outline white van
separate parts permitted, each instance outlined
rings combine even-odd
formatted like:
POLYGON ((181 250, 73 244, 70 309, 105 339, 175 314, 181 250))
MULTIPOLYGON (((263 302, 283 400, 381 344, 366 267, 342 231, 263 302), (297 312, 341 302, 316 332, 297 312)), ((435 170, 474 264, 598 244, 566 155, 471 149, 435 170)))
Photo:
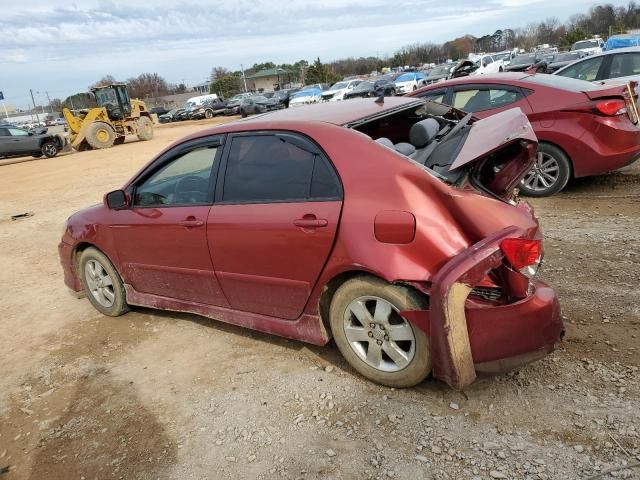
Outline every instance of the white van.
POLYGON ((217 94, 206 94, 208 95, 203 95, 189 98, 186 102, 185 107, 191 107, 200 106, 206 103, 210 103, 215 102, 219 100, 217 94))

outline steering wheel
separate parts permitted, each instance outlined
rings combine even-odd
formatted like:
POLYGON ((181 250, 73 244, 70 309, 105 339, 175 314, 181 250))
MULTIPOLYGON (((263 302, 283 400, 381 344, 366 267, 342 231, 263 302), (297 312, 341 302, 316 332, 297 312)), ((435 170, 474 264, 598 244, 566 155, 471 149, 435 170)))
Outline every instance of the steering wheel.
POLYGON ((176 182, 174 189, 174 198, 176 203, 201 203, 207 201, 208 187, 208 181, 198 176, 191 175, 182 178, 176 182))

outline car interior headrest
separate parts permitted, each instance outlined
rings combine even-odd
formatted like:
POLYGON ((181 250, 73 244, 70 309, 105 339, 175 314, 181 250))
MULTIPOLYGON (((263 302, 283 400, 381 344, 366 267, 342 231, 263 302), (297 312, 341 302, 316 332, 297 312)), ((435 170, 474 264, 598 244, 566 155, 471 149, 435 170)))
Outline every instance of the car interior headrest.
POLYGON ((411 128, 409 134, 410 143, 417 148, 422 148, 429 144, 436 136, 440 128, 438 121, 432 118, 428 118, 414 124, 411 128))
POLYGON ((408 156, 412 155, 416 150, 416 149, 412 144, 404 142, 399 143, 395 145, 395 150, 399 153, 404 154, 402 155, 408 156))
POLYGON ((389 139, 385 137, 381 137, 375 140, 375 141, 380 144, 391 149, 393 149, 395 148, 393 142, 389 139))

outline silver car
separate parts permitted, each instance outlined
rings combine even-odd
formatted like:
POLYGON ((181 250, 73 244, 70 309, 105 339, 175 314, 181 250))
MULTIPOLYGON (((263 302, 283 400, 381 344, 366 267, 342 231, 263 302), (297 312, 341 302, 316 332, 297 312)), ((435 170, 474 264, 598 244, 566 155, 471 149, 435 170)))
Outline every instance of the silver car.
POLYGON ((640 82, 640 47, 629 47, 606 51, 599 54, 589 56, 572 63, 556 71, 552 74, 593 82, 613 84, 625 83, 629 81, 636 81, 640 82))

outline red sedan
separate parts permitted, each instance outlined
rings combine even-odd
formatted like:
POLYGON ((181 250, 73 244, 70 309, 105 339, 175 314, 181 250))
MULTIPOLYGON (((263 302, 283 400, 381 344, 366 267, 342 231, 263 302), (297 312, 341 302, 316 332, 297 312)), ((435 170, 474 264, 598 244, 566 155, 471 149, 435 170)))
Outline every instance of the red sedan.
POLYGON ((526 117, 517 109, 482 120, 430 101, 400 97, 385 99, 383 105, 373 99, 326 103, 272 113, 198 132, 166 148, 119 190, 105 194, 104 202, 70 216, 59 249, 65 282, 74 292, 84 292, 97 310, 109 316, 122 315, 135 305, 192 313, 262 331, 324 346, 332 336, 344 357, 358 372, 378 383, 399 387, 413 386, 431 374, 458 389, 470 384, 479 372, 496 372, 539 358, 554 349, 563 329, 556 293, 534 277, 543 254, 539 224, 530 207, 513 196, 514 188, 535 160, 536 138, 526 117))
POLYGON ((522 192, 531 196, 547 196, 562 190, 570 179, 606 173, 628 165, 640 157, 640 126, 638 122, 637 99, 626 86, 598 86, 580 80, 541 74, 506 73, 498 75, 460 78, 427 86, 408 95, 425 98, 450 105, 483 118, 518 106, 528 117, 539 140, 538 157, 533 169, 523 180, 520 186, 522 192))

